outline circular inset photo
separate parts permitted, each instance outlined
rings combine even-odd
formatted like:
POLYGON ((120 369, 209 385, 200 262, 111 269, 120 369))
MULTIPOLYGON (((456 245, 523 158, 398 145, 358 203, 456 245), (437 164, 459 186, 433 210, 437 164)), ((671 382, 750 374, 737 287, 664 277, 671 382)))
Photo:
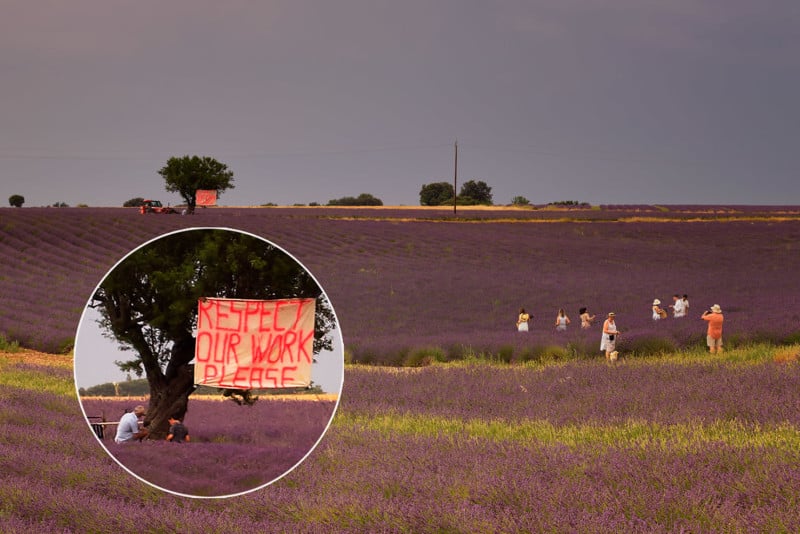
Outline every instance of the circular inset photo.
POLYGON ((344 348, 334 309, 314 276, 286 251, 259 236, 228 228, 194 228, 161 235, 130 252, 105 275, 87 301, 76 336, 74 370, 80 404, 90 430, 109 455, 132 475, 162 490, 183 496, 209 498, 229 497, 260 489, 290 472, 306 458, 323 437, 336 410, 343 382, 344 348))

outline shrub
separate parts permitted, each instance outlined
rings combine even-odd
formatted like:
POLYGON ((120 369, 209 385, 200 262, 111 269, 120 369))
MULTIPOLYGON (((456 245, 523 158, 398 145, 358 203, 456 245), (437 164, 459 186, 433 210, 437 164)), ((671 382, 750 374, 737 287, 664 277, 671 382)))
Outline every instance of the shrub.
POLYGON ((497 352, 496 359, 509 364, 512 360, 514 352, 514 347, 510 345, 502 345, 497 352))
POLYGON ((9 352, 19 352, 21 349, 18 341, 12 340, 7 339, 4 334, 0 333, 0 351, 9 352))
POLYGON ((560 361, 565 361, 568 357, 568 353, 565 347, 555 345, 546 345, 544 346, 538 347, 534 350, 538 356, 537 361, 544 363, 560 361))
POLYGON ((403 361, 403 366, 416 367, 429 365, 436 361, 441 362, 446 361, 446 356, 445 351, 438 347, 425 347, 409 351, 406 355, 403 361))
POLYGON ((675 352, 677 348, 674 342, 670 339, 658 336, 643 336, 628 338, 622 337, 620 342, 619 347, 622 352, 629 352, 634 354, 643 356, 667 354, 675 352))

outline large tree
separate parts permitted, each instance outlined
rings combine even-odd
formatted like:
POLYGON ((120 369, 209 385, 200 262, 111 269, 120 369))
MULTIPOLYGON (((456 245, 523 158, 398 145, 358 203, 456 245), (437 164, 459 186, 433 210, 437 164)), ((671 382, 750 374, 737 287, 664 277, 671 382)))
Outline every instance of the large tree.
POLYGON ((194 388, 192 359, 195 353, 195 339, 192 332, 196 328, 198 299, 202 297, 218 297, 260 299, 294 298, 316 298, 314 353, 331 348, 332 342, 328 334, 335 327, 333 312, 321 289, 307 271, 286 253, 251 235, 220 229, 196 229, 167 235, 148 244, 130 254, 113 269, 100 284, 89 304, 101 313, 100 323, 106 336, 118 341, 123 349, 131 350, 135 355, 129 360, 117 363, 122 370, 146 375, 150 391, 149 408, 145 421, 153 438, 162 439, 168 431, 168 417, 174 415, 181 418, 188 408, 188 399, 194 388))
POLYGON ((13 207, 20 207, 24 204, 25 200, 23 196, 18 194, 14 194, 9 197, 9 205, 13 207))
POLYGON ((485 204, 490 205, 493 203, 491 190, 492 188, 482 181, 469 180, 462 185, 459 196, 468 198, 479 204, 485 204))
POLYGON ((429 184, 424 184, 420 191, 420 205, 427 206, 439 206, 449 202, 451 203, 454 196, 454 189, 453 184, 446 182, 437 182, 429 184))
POLYGON ((179 157, 173 157, 168 160, 166 165, 157 172, 165 179, 167 192, 178 192, 186 203, 189 213, 193 213, 196 205, 195 193, 199 190, 215 190, 219 197, 225 190, 234 188, 233 181, 233 172, 228 169, 227 165, 207 156, 187 156, 179 157))

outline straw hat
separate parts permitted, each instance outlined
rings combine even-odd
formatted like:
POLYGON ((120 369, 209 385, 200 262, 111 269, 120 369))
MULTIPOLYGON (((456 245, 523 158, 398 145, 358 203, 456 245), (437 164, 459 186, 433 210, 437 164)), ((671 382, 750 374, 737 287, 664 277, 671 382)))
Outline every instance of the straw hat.
POLYGON ((656 306, 661 304, 661 301, 659 299, 655 299, 653 302, 653 306, 656 306))
POLYGON ((715 304, 710 308, 713 313, 721 313, 721 309, 719 305, 717 304, 715 304))

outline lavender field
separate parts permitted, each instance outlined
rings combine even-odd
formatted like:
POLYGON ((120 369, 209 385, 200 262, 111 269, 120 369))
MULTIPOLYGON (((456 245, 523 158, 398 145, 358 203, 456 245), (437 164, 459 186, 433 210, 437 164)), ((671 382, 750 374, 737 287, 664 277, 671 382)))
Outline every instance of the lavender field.
POLYGON ((0 331, 28 347, 56 353, 70 348, 84 304, 100 279, 125 253, 151 238, 179 228, 202 226, 230 227, 261 235, 287 250, 313 273, 327 293, 338 315, 350 361, 410 365, 434 359, 459 359, 481 353, 512 361, 597 355, 600 321, 587 333, 576 328, 578 307, 586 306, 600 317, 613 310, 623 332, 621 351, 634 355, 701 346, 705 328, 698 315, 714 302, 721 305, 726 318, 725 337, 730 346, 751 341, 790 342, 800 340, 800 315, 795 300, 800 291, 800 253, 800 209, 787 207, 635 207, 592 210, 460 210, 457 223, 447 210, 311 208, 213 209, 191 216, 141 216, 134 210, 118 208, 0 209, 0 331), (670 303, 672 293, 689 294, 691 305, 688 318, 652 323, 650 309, 654 297, 670 303), (513 323, 520 305, 533 312, 532 332, 521 338, 513 323), (567 332, 555 332, 553 323, 558 309, 563 307, 575 322, 567 332))
POLYGON ((230 499, 191 499, 162 492, 130 476, 102 450, 84 422, 75 394, 69 355, 0 354, 0 532, 614 532, 799 532, 800 520, 800 312, 795 310, 800 287, 800 209, 788 207, 609 206, 590 210, 459 210, 458 221, 445 211, 406 209, 214 209, 192 216, 144 217, 125 209, 0 209, 0 332, 28 347, 58 352, 68 348, 88 296, 105 272, 130 249, 164 232, 191 226, 225 226, 256 233, 287 249, 316 276, 336 310, 349 359, 339 406, 324 439, 298 467, 266 488, 230 499), (580 305, 601 316, 613 309, 623 333, 618 365, 606 364, 599 352, 599 323, 586 332, 575 327, 580 305), (725 353, 713 356, 704 352, 701 310, 718 302, 725 312, 725 353), (674 292, 690 294, 690 316, 653 323, 649 314, 653 297, 668 302, 674 292), (530 333, 520 335, 513 326, 520 305, 535 315, 530 333), (556 332, 552 322, 562 306, 575 321, 566 332, 556 332))
POLYGON ((799 346, 739 349, 704 360, 685 358, 631 362, 613 366, 586 361, 537 368, 483 363, 439 365, 416 369, 350 365, 338 413, 322 442, 299 467, 266 488, 231 499, 189 499, 161 492, 129 476, 103 452, 81 419, 66 358, 0 354, 0 481, 0 531, 5 532, 415 532, 796 532, 800 527, 800 384, 799 346))
MULTIPOLYGON (((311 396, 278 399, 267 396, 252 406, 241 407, 226 401, 193 398, 184 422, 190 430, 191 442, 186 445, 161 441, 145 441, 140 444, 116 444, 111 434, 101 441, 104 448, 123 466, 142 479, 161 488, 185 495, 202 497, 235 495, 263 486, 282 476, 297 464, 311 451, 323 434, 333 414, 336 400, 315 399, 311 396)), ((146 399, 82 398, 81 403, 85 414, 110 414, 113 421, 137 404, 147 404, 146 399)))

